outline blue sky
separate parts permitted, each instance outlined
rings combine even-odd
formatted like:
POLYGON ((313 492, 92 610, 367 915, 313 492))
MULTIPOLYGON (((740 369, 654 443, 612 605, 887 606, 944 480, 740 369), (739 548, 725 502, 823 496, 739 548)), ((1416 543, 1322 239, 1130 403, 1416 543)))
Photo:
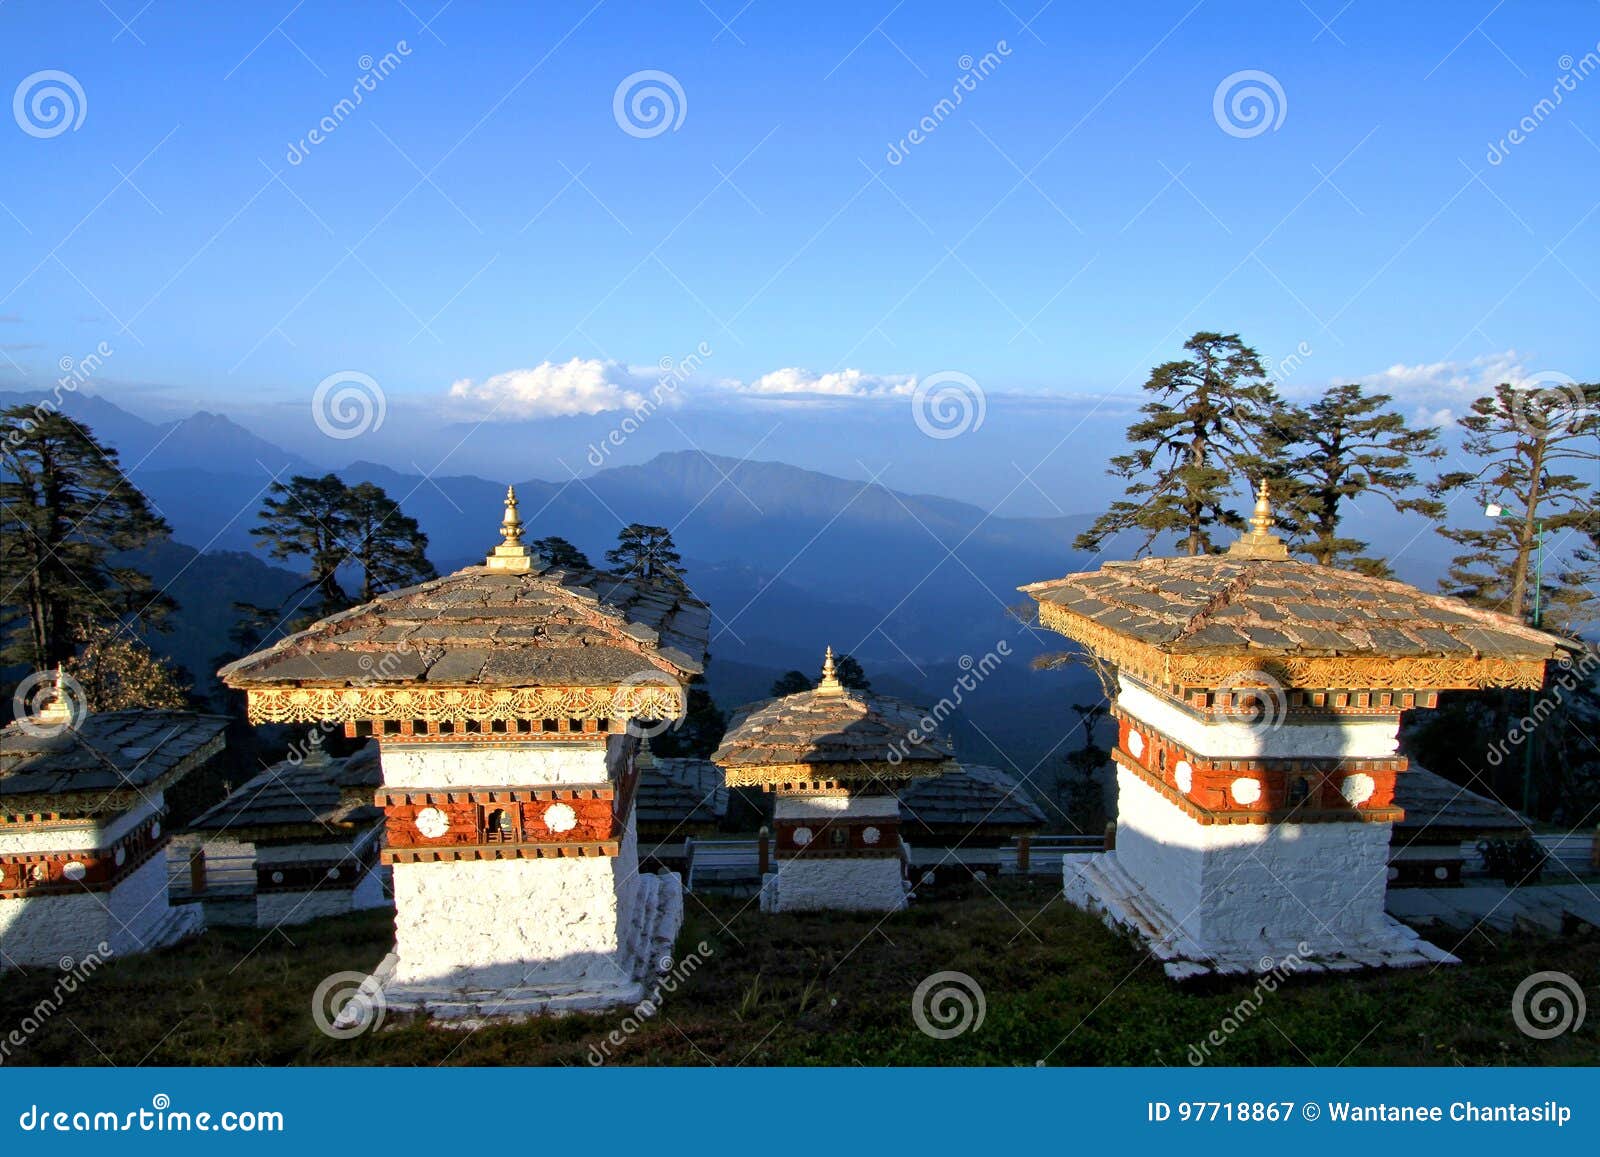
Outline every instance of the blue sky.
MULTIPOLYGON (((794 459, 821 440, 816 463, 838 469, 916 429, 891 419, 915 380, 954 370, 985 391, 995 443, 969 442, 963 453, 1044 455, 1038 393, 1070 413, 1124 411, 1143 375, 1201 327, 1240 331, 1272 363, 1302 350, 1284 388, 1355 378, 1386 382, 1424 413, 1448 411, 1490 378, 1516 372, 1596 376, 1600 301, 1600 70, 1600 7, 1591 0, 1537 3, 1150 3, 754 3, 440 4, 435 0, 201 5, 11 1, 0 8, 0 79, 7 94, 41 69, 67 72, 82 90, 82 124, 49 137, 0 121, 0 382, 43 383, 104 340, 115 350, 91 387, 136 410, 209 406, 315 445, 306 410, 317 382, 350 369, 381 383, 392 425, 368 456, 404 456, 404 442, 445 420, 566 422, 574 408, 609 406, 581 419, 606 425, 661 362, 708 348, 670 437, 639 438, 629 457, 682 440, 742 454, 775 408, 796 416, 764 449, 794 459), (681 124, 654 137, 624 132, 612 110, 619 83, 643 69, 669 73, 681 91, 681 124), (1218 123, 1213 100, 1225 78, 1248 69, 1269 74, 1281 123, 1258 134, 1218 123), (395 63, 319 143, 288 156, 386 52, 395 63), (952 111, 939 103, 986 53, 992 62, 952 111), (928 116, 937 126, 893 164, 887 152, 928 116), (1527 116, 1536 126, 1492 164, 1488 152, 1527 116), (846 395, 806 413, 813 386, 846 395), (1536 113, 1566 75, 1561 105, 1536 113)), ((333 461, 362 453, 341 440, 320 447, 333 461)))

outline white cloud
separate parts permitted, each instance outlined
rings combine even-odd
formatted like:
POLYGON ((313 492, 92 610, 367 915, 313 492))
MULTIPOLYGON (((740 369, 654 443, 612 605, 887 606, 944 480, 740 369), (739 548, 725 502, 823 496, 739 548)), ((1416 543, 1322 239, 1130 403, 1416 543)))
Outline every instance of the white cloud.
POLYGON ((597 359, 574 358, 565 363, 544 362, 532 368, 507 371, 478 382, 463 378, 449 387, 449 397, 470 410, 511 419, 524 419, 596 414, 610 411, 635 409, 645 401, 641 382, 627 367, 597 359))
POLYGON ((1492 392, 1499 383, 1522 384, 1542 371, 1529 370, 1523 356, 1513 349, 1481 355, 1468 361, 1449 360, 1411 365, 1397 363, 1378 373, 1361 377, 1361 383, 1394 395, 1397 401, 1416 405, 1416 419, 1428 425, 1452 425, 1458 415, 1466 412, 1474 400, 1492 392))
POLYGON ((855 369, 818 374, 795 366, 768 372, 747 385, 736 386, 741 392, 766 395, 823 395, 837 397, 878 397, 911 395, 915 385, 915 377, 908 375, 874 375, 855 369))

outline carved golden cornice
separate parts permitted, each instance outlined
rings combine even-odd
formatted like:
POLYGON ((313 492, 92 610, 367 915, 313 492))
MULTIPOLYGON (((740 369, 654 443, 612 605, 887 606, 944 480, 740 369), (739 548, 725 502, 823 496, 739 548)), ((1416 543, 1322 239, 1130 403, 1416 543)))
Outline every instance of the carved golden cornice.
POLYGON ((1174 654, 1120 634, 1055 603, 1039 603, 1040 622, 1085 647, 1096 655, 1139 678, 1167 689, 1219 688, 1227 684, 1246 669, 1266 672, 1286 688, 1409 690, 1473 690, 1495 688, 1539 689, 1543 683, 1545 660, 1460 657, 1324 656, 1282 655, 1244 649, 1210 654, 1174 654))
POLYGON ((388 720, 433 722, 571 720, 677 719, 684 713, 685 695, 676 684, 650 682, 624 686, 502 688, 466 687, 300 687, 249 689, 247 710, 250 723, 301 723, 388 720))
POLYGON ((893 764, 887 760, 874 762, 862 761, 823 763, 803 763, 723 767, 725 784, 729 787, 757 787, 768 790, 814 794, 845 794, 850 790, 879 784, 892 785, 913 779, 937 777, 954 766, 952 761, 908 760, 893 764))

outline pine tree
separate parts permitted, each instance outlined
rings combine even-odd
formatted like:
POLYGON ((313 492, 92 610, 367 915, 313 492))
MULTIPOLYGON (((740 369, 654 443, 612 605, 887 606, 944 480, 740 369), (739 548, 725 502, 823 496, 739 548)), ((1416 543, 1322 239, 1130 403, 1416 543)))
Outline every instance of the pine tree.
POLYGON ((362 482, 351 488, 332 473, 319 478, 293 476, 288 483, 273 483, 252 534, 262 540, 272 558, 306 558, 310 568, 304 590, 315 591, 322 615, 346 608, 352 603, 337 574, 347 564, 359 571, 361 602, 393 589, 434 577, 436 572, 426 557, 427 539, 415 519, 405 515, 397 503, 375 484, 362 482))
POLYGON ((0 661, 42 669, 58 666, 74 654, 81 637, 98 623, 131 628, 158 627, 176 603, 153 588, 147 575, 112 563, 115 553, 133 550, 170 535, 168 525, 122 472, 115 451, 100 443, 88 428, 70 418, 32 406, 16 406, 0 411, 0 603, 6 606, 7 645, 0 652, 0 661))
POLYGON ((397 503, 375 484, 364 482, 349 488, 346 498, 346 511, 351 534, 351 559, 360 568, 362 575, 361 601, 368 601, 382 593, 437 577, 437 572, 426 556, 428 538, 421 530, 416 519, 404 514, 397 503))
POLYGON ((1492 394, 1477 399, 1461 422, 1464 450, 1482 460, 1478 469, 1442 474, 1432 489, 1439 499, 1469 493, 1475 499, 1467 525, 1441 526, 1438 533, 1465 549, 1452 560, 1447 585, 1472 603, 1519 617, 1561 626, 1591 618, 1596 601, 1586 589, 1535 583, 1532 574, 1542 543, 1588 534, 1596 528, 1600 458, 1600 384, 1572 386, 1572 404, 1561 412, 1541 415, 1512 384, 1500 384, 1492 394), (1499 519, 1488 519, 1482 511, 1492 503, 1504 512, 1499 519))
POLYGON ((1280 520, 1309 537, 1291 548, 1325 566, 1344 566, 1384 578, 1392 572, 1384 560, 1365 556, 1367 542, 1339 534, 1347 506, 1366 494, 1375 494, 1396 510, 1438 518, 1445 510, 1441 501, 1413 492, 1419 481, 1411 465, 1416 459, 1435 460, 1443 456, 1435 428, 1411 428, 1402 415, 1388 408, 1393 398, 1386 394, 1366 394, 1359 384, 1334 386, 1309 406, 1284 405, 1273 419, 1273 455, 1290 464, 1277 504, 1280 520))
POLYGON ((270 556, 282 560, 301 557, 309 562, 309 578, 302 590, 311 589, 319 596, 323 614, 346 608, 352 603, 338 579, 337 571, 350 557, 351 526, 346 508, 347 488, 336 475, 329 473, 320 478, 294 475, 288 483, 276 482, 271 486, 259 516, 259 524, 249 532, 263 541, 270 556))
POLYGON ((558 536, 549 536, 532 541, 530 548, 549 566, 569 570, 591 570, 592 565, 586 555, 566 539, 558 536))
POLYGON ((812 690, 815 682, 798 670, 790 670, 772 683, 771 692, 772 697, 780 697, 812 690))
POLYGON ((859 690, 871 690, 871 685, 860 662, 850 654, 837 655, 835 665, 837 678, 844 687, 859 690))
POLYGON ((606 553, 607 562, 627 577, 663 582, 680 587, 685 585, 680 563, 681 559, 668 528, 633 523, 618 533, 618 546, 606 553))
POLYGON ((1127 499, 1115 501, 1074 543, 1080 550, 1099 551, 1108 537, 1130 529, 1145 535, 1137 553, 1144 554, 1161 534, 1178 536, 1187 555, 1199 555, 1216 549, 1211 532, 1217 527, 1242 528, 1244 519, 1231 506, 1237 484, 1267 470, 1264 452, 1277 399, 1255 350, 1242 343, 1237 335, 1200 332, 1189 339, 1184 347, 1192 357, 1156 366, 1143 388, 1154 397, 1140 408, 1144 417, 1129 425, 1126 436, 1134 450, 1112 458, 1108 473, 1128 480, 1127 499))

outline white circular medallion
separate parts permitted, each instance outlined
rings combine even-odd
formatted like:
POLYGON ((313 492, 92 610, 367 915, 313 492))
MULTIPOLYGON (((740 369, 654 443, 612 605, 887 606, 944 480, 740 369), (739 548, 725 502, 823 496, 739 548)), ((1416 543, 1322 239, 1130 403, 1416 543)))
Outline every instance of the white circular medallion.
POLYGON ((1447 879, 1449 875, 1449 870, 1443 866, 1439 866, 1434 869, 1434 875, 1436 879, 1441 880, 1447 879))
POLYGON ((1344 799, 1353 805, 1358 806, 1371 798, 1375 790, 1375 781, 1372 776, 1362 773, 1356 773, 1345 778, 1340 786, 1340 792, 1344 799))
POLYGON ((276 884, 278 883, 282 883, 284 879, 284 873, 281 871, 274 871, 271 875, 271 881, 276 884))
POLYGON ((543 812, 543 822, 549 831, 556 834, 566 833, 577 826, 577 816, 575 811, 568 803, 554 803, 543 812))
POLYGON ((878 844, 881 838, 880 830, 874 826, 868 826, 863 830, 862 835, 863 842, 870 846, 878 844))
POLYGON ((36 882, 42 882, 46 880, 48 876, 48 869, 45 863, 35 863, 29 871, 30 877, 36 882))
POLYGON ((326 875, 328 879, 338 879, 340 875, 340 869, 337 867, 332 867, 327 870, 326 875))
POLYGON ((813 833, 809 827, 800 827, 795 829, 793 834, 794 842, 799 846, 806 846, 813 840, 813 833))
POLYGON ((1145 741, 1140 733, 1130 729, 1127 742, 1128 750, 1136 757, 1142 757, 1145 745, 1145 741))
POLYGON ((1390 867, 1387 874, 1390 881, 1398 880, 1401 871, 1395 867, 1390 867))
POLYGON ((1242 777, 1233 781, 1230 788, 1232 796, 1239 804, 1248 806, 1257 803, 1261 797, 1261 785, 1259 780, 1246 777, 1242 777))
POLYGON ((440 809, 429 807, 418 812, 415 819, 415 824, 420 834, 429 839, 439 839, 449 831, 450 825, 447 815, 440 809))
POLYGON ((70 861, 63 865, 62 874, 65 879, 73 881, 78 881, 83 879, 86 873, 86 868, 83 863, 76 861, 70 861))
POLYGON ((1179 790, 1186 794, 1192 790, 1193 772, 1191 764, 1187 761, 1179 761, 1175 769, 1175 780, 1179 790))

